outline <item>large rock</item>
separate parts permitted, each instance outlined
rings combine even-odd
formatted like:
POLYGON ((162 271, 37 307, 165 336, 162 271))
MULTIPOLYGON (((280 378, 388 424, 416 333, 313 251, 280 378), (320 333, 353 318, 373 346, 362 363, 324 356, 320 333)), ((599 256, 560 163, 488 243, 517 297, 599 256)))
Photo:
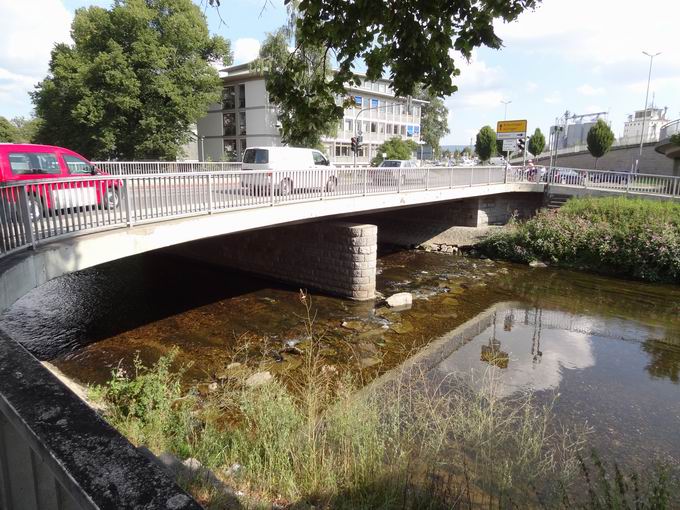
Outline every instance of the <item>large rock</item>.
POLYGON ((388 297, 386 301, 389 306, 393 308, 410 307, 412 304, 413 298, 411 293, 407 292, 401 292, 388 297))
POLYGON ((263 371, 265 372, 260 372, 253 374, 246 379, 245 385, 249 387, 255 387, 260 386, 269 382, 273 379, 272 374, 268 371, 263 371))

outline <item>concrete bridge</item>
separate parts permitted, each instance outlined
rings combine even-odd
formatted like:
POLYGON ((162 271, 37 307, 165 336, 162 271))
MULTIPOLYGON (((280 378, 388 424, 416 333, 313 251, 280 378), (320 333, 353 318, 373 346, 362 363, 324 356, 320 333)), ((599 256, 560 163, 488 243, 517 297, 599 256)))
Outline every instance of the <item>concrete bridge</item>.
MULTIPOLYGON (((263 172, 231 170, 170 172, 26 182, 0 187, 0 310, 4 310, 28 291, 60 275, 151 250, 171 249, 182 255, 223 264, 315 289, 355 299, 372 299, 375 291, 375 270, 378 241, 409 245, 419 243, 452 227, 502 224, 515 213, 530 215, 544 203, 546 194, 614 194, 680 201, 680 178, 584 171, 570 173, 553 168, 541 181, 522 171, 493 167, 391 169, 357 168, 263 172), (87 204, 90 199, 111 196, 110 208, 87 204)), ((198 508, 197 504, 64 387, 16 342, 0 332, 0 508, 198 508)), ((163 170, 158 163, 151 170, 163 170)))

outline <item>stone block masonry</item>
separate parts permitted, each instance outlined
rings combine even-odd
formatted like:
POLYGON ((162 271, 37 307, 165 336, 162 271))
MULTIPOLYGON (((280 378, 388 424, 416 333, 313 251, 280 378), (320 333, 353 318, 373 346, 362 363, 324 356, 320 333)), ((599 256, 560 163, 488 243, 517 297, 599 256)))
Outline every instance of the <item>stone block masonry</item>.
POLYGON ((310 223, 228 235, 206 239, 170 248, 170 252, 186 257, 253 273, 311 290, 315 290, 356 300, 366 300, 375 298, 377 249, 377 225, 340 222, 335 221, 310 223))

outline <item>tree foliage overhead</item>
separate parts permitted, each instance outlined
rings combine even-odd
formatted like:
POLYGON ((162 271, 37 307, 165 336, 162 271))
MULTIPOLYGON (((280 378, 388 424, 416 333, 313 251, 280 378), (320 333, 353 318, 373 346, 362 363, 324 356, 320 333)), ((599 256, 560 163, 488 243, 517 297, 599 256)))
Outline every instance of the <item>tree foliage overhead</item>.
POLYGON ((264 74, 266 86, 270 102, 277 106, 282 142, 291 146, 308 147, 321 147, 321 136, 334 134, 337 128, 338 121, 343 115, 343 104, 337 104, 336 97, 344 97, 346 90, 325 86, 333 76, 330 59, 327 53, 319 48, 305 47, 291 53, 288 48, 294 37, 290 27, 283 27, 274 33, 268 35, 261 48, 259 57, 252 65, 253 69, 264 74))
POLYGON ((536 156, 540 155, 543 151, 546 143, 545 138, 540 128, 536 128, 534 134, 530 137, 528 147, 529 152, 533 155, 536 156))
POLYGON ((377 154, 371 162, 374 165, 379 165, 384 159, 405 160, 409 160, 413 157, 413 153, 418 149, 418 144, 411 139, 405 140, 399 137, 394 137, 388 140, 387 140, 377 148, 377 154), (383 158, 383 153, 385 153, 387 157, 383 158))
POLYGON ((597 160, 609 151, 614 141, 615 136, 611 129, 602 119, 598 119, 595 125, 591 127, 587 135, 587 146, 590 153, 596 160, 595 166, 597 169, 597 160))
POLYGON ((496 147, 497 141, 495 132, 489 125, 482 127, 476 136, 475 147, 475 151, 482 162, 483 161, 487 161, 496 154, 496 147))
POLYGON ((33 94, 37 114, 43 121, 36 137, 41 142, 66 146, 94 159, 174 159, 189 136, 191 125, 206 113, 208 105, 219 100, 222 87, 218 74, 211 62, 220 61, 227 66, 231 61, 229 43, 221 37, 209 35, 205 17, 198 6, 190 0, 115 0, 111 9, 92 7, 77 9, 71 29, 73 45, 59 44, 53 49, 47 78, 40 83, 33 94))
MULTIPOLYGON (((305 46, 325 48, 333 50, 340 71, 334 79, 340 84, 352 81, 354 77, 352 70, 356 61, 360 59, 366 63, 367 78, 374 81, 388 71, 397 95, 402 97, 413 94, 415 84, 421 83, 438 96, 451 95, 456 89, 451 78, 460 73, 450 53, 452 49, 469 59, 474 48, 482 45, 500 49, 502 42, 495 32, 493 24, 495 20, 513 21, 526 9, 535 7, 538 0, 398 0, 391 2, 375 2, 335 0, 300 0, 298 7, 301 14, 296 22, 298 42, 305 46)), ((285 0, 286 5, 293 0, 285 0)))

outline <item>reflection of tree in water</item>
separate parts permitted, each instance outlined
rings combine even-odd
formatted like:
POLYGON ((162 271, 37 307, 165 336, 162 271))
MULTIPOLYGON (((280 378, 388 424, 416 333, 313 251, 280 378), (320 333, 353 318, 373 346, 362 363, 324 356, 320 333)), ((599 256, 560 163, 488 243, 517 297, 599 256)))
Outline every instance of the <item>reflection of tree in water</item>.
POLYGON ((482 345, 480 360, 503 369, 507 368, 509 363, 509 354, 500 350, 501 346, 501 342, 496 338, 496 324, 497 314, 494 312, 492 336, 489 340, 488 345, 482 345))
POLYGON ((651 339, 644 342, 642 347, 645 352, 650 355, 650 361, 646 369, 652 377, 659 378, 667 378, 676 383, 680 383, 680 347, 663 341, 651 339))
POLYGON ((540 346, 542 327, 542 321, 543 309, 535 308, 535 314, 534 329, 532 339, 532 344, 531 348, 532 360, 533 364, 540 363, 542 356, 542 351, 540 350, 540 346))

